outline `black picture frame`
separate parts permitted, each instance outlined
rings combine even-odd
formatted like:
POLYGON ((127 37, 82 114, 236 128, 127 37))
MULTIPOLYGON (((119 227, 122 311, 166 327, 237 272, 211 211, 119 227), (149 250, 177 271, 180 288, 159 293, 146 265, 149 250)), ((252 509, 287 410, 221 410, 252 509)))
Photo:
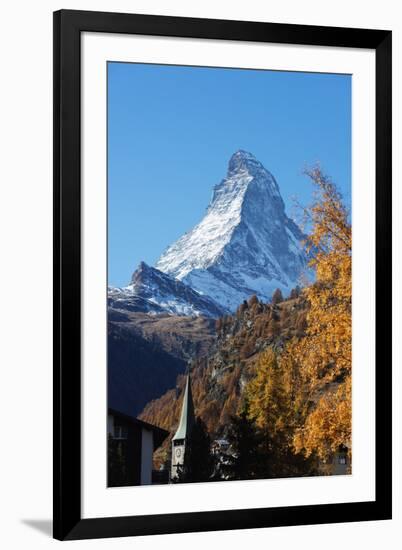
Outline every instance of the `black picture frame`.
POLYGON ((391 160, 392 121, 391 116, 391 31, 253 22, 62 10, 54 13, 54 532, 54 537, 63 540, 266 527, 390 519, 392 511, 391 399, 391 160), (334 504, 297 506, 188 513, 83 519, 81 515, 81 222, 80 182, 81 162, 81 79, 80 36, 85 31, 95 32, 260 42, 373 49, 376 56, 376 344, 376 496, 375 501, 334 504))

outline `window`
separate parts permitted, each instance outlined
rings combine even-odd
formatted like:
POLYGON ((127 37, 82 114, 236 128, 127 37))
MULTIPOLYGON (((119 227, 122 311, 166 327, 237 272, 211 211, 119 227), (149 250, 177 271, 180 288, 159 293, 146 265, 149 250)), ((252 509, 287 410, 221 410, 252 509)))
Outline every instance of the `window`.
POLYGON ((114 428, 114 438, 117 439, 126 439, 127 437, 127 429, 123 426, 115 425, 114 428))

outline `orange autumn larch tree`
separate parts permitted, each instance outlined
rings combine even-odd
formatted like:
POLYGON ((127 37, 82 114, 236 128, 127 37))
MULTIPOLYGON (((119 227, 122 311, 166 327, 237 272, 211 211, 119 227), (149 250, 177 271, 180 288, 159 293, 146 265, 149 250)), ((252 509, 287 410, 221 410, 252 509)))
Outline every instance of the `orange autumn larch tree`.
POLYGON ((308 456, 313 453, 325 460, 342 445, 348 448, 351 455, 351 378, 352 328, 351 315, 352 291, 351 284, 352 264, 351 251, 352 235, 348 213, 334 184, 317 167, 307 172, 316 188, 314 204, 306 211, 310 218, 311 230, 307 243, 307 249, 313 254, 309 266, 315 270, 315 283, 303 289, 304 295, 309 304, 305 337, 290 343, 286 352, 299 366, 299 374, 305 402, 309 404, 303 424, 295 431, 294 442, 295 451, 303 452, 308 456))
POLYGON ((311 229, 305 246, 311 257, 309 264, 315 275, 315 283, 306 285, 299 299, 307 304, 307 314, 300 317, 300 326, 296 336, 286 343, 282 350, 269 347, 259 355, 256 365, 256 375, 247 385, 246 395, 249 406, 249 415, 263 431, 279 445, 290 452, 325 461, 342 446, 347 447, 351 457, 351 228, 347 211, 335 186, 322 173, 318 167, 308 172, 316 188, 314 204, 305 210, 311 229))

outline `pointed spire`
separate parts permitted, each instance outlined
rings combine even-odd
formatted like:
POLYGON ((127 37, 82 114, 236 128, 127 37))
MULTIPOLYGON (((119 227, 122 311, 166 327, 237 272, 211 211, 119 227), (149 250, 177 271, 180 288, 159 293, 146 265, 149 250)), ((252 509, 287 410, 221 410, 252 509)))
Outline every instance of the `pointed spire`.
POLYGON ((228 168, 228 177, 232 176, 243 170, 247 170, 249 172, 254 176, 256 172, 266 170, 263 166, 256 158, 253 154, 239 148, 231 157, 229 161, 228 168))
POLYGON ((179 425, 175 435, 174 434, 173 440, 186 439, 190 434, 195 422, 194 406, 193 401, 191 387, 190 373, 188 364, 186 373, 187 375, 186 383, 183 397, 181 415, 179 425))

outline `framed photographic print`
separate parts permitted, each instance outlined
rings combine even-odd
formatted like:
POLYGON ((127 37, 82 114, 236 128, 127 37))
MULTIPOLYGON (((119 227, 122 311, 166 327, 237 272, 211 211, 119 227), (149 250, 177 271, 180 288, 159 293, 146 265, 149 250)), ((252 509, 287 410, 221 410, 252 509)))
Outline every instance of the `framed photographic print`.
POLYGON ((54 13, 54 536, 58 540, 385 519, 391 518, 391 31, 371 30, 62 10, 54 13))

